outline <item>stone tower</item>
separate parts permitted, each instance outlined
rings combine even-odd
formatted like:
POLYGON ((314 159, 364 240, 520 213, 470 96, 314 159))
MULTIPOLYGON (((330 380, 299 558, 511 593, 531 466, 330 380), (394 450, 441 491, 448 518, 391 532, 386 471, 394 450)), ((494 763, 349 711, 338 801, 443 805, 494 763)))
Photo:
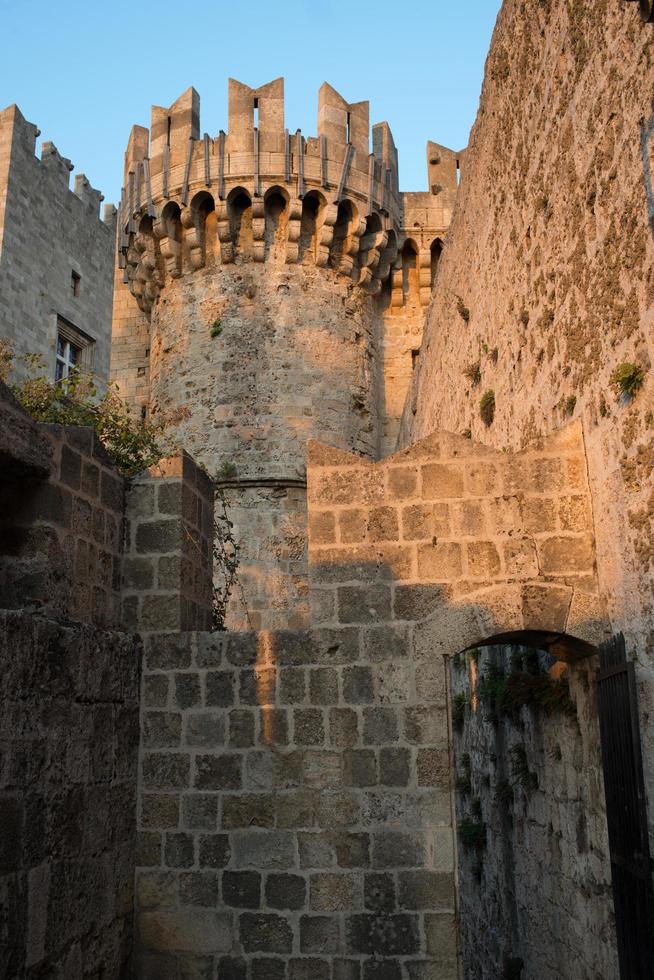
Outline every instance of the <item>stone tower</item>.
POLYGON ((119 217, 119 266, 114 319, 113 373, 123 392, 139 411, 154 419, 173 409, 188 408, 188 418, 179 424, 182 444, 226 489, 235 532, 241 543, 240 590, 233 596, 228 619, 230 628, 297 628, 309 621, 306 575, 306 443, 311 437, 375 460, 393 449, 406 393, 419 352, 424 314, 457 190, 460 155, 432 143, 428 144, 429 191, 409 194, 399 192, 397 153, 388 124, 373 125, 371 153, 368 102, 348 103, 327 83, 319 92, 317 137, 285 129, 282 78, 255 89, 230 79, 228 129, 214 138, 200 131, 199 96, 190 88, 169 108, 152 107, 151 129, 133 127, 125 157, 125 183, 119 217))

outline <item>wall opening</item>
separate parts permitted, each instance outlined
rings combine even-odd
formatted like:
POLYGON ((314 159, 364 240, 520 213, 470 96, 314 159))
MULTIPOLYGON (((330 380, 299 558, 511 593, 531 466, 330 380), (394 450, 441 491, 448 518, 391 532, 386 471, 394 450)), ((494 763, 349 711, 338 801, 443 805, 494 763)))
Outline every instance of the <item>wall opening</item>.
POLYGON ((217 224, 214 197, 206 191, 201 191, 193 199, 191 203, 191 211, 193 218, 193 224, 196 230, 197 245, 201 250, 203 262, 207 264, 213 261, 215 257, 215 248, 217 237, 217 224))
POLYGON ((330 254, 330 265, 337 269, 347 249, 348 240, 354 220, 354 207, 349 200, 339 202, 336 222, 334 228, 334 234, 330 254))
POLYGON ((228 211, 231 237, 235 250, 245 256, 249 256, 252 251, 253 238, 252 229, 252 204, 249 196, 243 189, 236 189, 228 196, 228 211))
POLYGON ((413 303, 419 303, 419 280, 418 257, 417 249, 413 241, 409 240, 405 244, 402 250, 402 284, 403 302, 405 305, 413 303))
POLYGON ((440 239, 436 239, 431 246, 431 284, 433 289, 436 278, 442 253, 442 242, 440 239))
POLYGON ((575 951, 575 979, 588 980, 598 976, 618 976, 609 851, 595 687, 597 655, 566 665, 546 650, 540 648, 538 635, 517 634, 503 638, 508 642, 481 645, 451 658, 450 695, 458 857, 460 934, 465 980, 493 980, 506 976, 527 980, 554 980, 569 975, 571 951, 575 951))
POLYGON ((265 257, 273 256, 285 260, 286 255, 286 240, 288 213, 288 201, 281 191, 276 189, 271 189, 266 193, 264 205, 265 211, 265 257))
POLYGON ((318 229, 321 209, 321 200, 315 192, 310 192, 303 198, 298 255, 298 261, 307 264, 314 264, 316 259, 318 229))

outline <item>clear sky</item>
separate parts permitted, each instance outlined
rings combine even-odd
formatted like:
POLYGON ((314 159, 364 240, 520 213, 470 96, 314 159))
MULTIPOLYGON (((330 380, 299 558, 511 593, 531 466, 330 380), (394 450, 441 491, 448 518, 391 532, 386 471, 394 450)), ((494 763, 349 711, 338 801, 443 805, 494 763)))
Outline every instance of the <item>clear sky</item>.
POLYGON ((370 100, 372 122, 388 121, 399 149, 402 190, 426 190, 425 144, 429 138, 457 150, 465 146, 476 112, 486 56, 501 0, 375 0, 186 0, 0 0, 0 108, 15 102, 27 118, 41 129, 40 140, 51 139, 110 201, 119 199, 124 149, 132 124, 149 125, 150 104, 169 105, 191 84, 201 93, 201 129, 215 135, 227 125, 227 80, 229 76, 256 87, 283 74, 286 85, 286 126, 312 136, 316 134, 317 90, 326 79, 350 102, 370 100))

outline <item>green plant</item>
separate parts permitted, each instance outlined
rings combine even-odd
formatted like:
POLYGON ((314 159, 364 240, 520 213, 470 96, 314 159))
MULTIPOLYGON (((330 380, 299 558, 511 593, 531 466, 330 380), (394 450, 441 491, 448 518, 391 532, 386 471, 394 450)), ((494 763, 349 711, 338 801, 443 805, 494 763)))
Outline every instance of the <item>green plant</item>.
POLYGON ((565 411, 568 416, 572 416, 576 407, 577 399, 575 395, 571 395, 566 399, 565 406, 565 411))
POLYGON ((499 348, 495 347, 490 351, 490 358, 493 364, 496 365, 498 361, 499 353, 498 349, 499 348))
POLYGON ((644 370, 639 366, 633 363, 625 362, 620 364, 614 369, 610 380, 613 387, 617 390, 618 394, 633 398, 643 385, 645 374, 644 370))
POLYGON ((462 435, 465 438, 471 440, 472 438, 472 432, 470 428, 463 430, 462 435))
MULTIPOLYGON (((167 434, 168 427, 190 416, 187 408, 166 415, 162 414, 153 422, 133 416, 127 403, 120 397, 117 385, 111 383, 101 395, 92 374, 74 370, 68 377, 54 382, 46 375, 41 355, 24 355, 20 358, 27 370, 26 378, 11 385, 11 390, 26 412, 40 423, 92 427, 123 477, 130 477, 159 462, 163 457, 176 451, 176 443, 167 434)), ((0 354, 7 378, 12 368, 13 354, 5 348, 0 354)))
POLYGON ((224 461, 214 475, 214 480, 219 483, 223 481, 230 480, 236 477, 237 473, 237 468, 235 463, 231 461, 224 461))
POLYGON ((522 745, 517 745, 512 750, 512 774, 516 777, 516 781, 522 786, 526 794, 530 793, 538 788, 538 778, 537 774, 529 769, 527 754, 525 747, 522 745))
POLYGON ((452 703, 452 722, 453 726, 456 731, 461 731, 464 725, 466 708, 468 704, 468 700, 465 693, 461 692, 453 696, 452 703))
POLYGON ((529 324, 529 318, 530 320, 529 312, 525 309, 523 309, 520 314, 519 318, 522 325, 525 327, 529 324))
POLYGON ((473 388, 481 382, 481 371, 479 362, 469 364, 464 370, 463 374, 471 383, 473 388))
POLYGON ((210 330, 210 335, 212 339, 219 337, 223 330, 220 318, 213 321, 210 330))
POLYGON ((485 425, 488 427, 493 423, 495 415, 496 404, 495 399, 495 395, 494 390, 490 389, 485 392, 480 401, 480 416, 485 425))
POLYGON ((457 312, 466 324, 469 323, 470 317, 470 311, 465 305, 461 297, 457 296, 457 312))
POLYGON ((212 619, 213 617, 213 630, 224 631, 227 611, 230 599, 235 587, 240 585, 238 574, 240 562, 240 546, 234 535, 234 525, 228 514, 228 503, 224 490, 218 489, 215 494, 214 538, 213 545, 214 568, 219 584, 214 581, 212 619))

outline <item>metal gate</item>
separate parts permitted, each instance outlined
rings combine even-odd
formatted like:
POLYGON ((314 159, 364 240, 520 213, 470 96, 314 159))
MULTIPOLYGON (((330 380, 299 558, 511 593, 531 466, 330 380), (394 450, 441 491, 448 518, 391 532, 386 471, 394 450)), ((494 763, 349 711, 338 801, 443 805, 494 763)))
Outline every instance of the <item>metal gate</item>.
POLYGON ((627 661, 624 638, 621 633, 600 646, 600 671, 598 677, 598 702, 617 937, 621 980, 652 980, 654 976, 654 898, 648 834, 646 801, 643 776, 634 662, 627 661))

